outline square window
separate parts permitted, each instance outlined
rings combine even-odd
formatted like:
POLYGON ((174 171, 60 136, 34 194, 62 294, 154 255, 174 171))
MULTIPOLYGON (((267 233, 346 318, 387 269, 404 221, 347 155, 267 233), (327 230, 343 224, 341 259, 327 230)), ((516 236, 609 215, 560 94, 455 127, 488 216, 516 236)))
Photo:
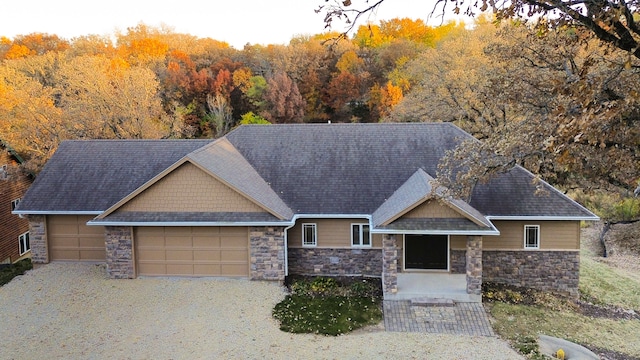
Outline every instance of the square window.
POLYGON ((352 224, 352 235, 351 233, 352 241, 352 246, 367 247, 371 247, 371 237, 369 224, 352 224))
POLYGON ((303 223, 302 226, 302 245, 305 246, 316 246, 317 244, 317 227, 315 223, 303 223))
POLYGON ((29 231, 25 233, 20 235, 19 238, 19 249, 21 257, 23 255, 30 250, 29 231))
POLYGON ((524 249, 539 249, 540 243, 540 225, 525 225, 524 232, 524 249))

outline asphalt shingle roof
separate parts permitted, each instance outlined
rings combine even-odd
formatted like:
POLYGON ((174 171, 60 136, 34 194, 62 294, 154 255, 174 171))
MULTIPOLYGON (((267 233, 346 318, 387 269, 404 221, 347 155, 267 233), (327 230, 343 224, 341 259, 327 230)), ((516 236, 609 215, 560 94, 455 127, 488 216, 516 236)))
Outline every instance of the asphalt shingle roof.
POLYGON ((117 212, 95 221, 101 223, 143 222, 159 223, 174 222, 221 222, 225 223, 242 222, 264 222, 275 223, 281 221, 273 215, 266 213, 252 212, 248 213, 228 212, 117 212))
POLYGON ((21 201, 17 210, 23 212, 37 211, 42 212, 97 212, 104 211, 187 154, 211 142, 210 140, 114 140, 68 141, 62 142, 56 152, 47 163, 21 201))
POLYGON ((202 166, 220 178, 273 212, 284 218, 291 218, 293 214, 292 210, 286 205, 261 177, 247 161, 233 146, 225 137, 193 152, 187 156, 187 158, 202 166))
MULTIPOLYGON (((63 143, 39 175, 19 206, 18 211, 25 213, 41 212, 104 211, 158 174, 185 156, 209 170, 261 204, 286 218, 295 214, 316 215, 371 215, 378 209, 389 220, 389 212, 402 206, 426 190, 416 188, 410 180, 415 174, 425 187, 424 180, 435 176, 440 157, 462 141, 473 137, 453 125, 446 123, 383 124, 305 124, 241 126, 213 144, 211 140, 173 140, 69 141, 63 143), (398 189, 404 196, 385 204, 398 189)), ((532 183, 533 175, 517 166, 511 171, 476 187, 469 202, 450 200, 452 204, 474 217, 503 216, 593 217, 593 214, 543 182, 538 185, 547 188, 546 196, 535 195, 536 185, 532 183)))

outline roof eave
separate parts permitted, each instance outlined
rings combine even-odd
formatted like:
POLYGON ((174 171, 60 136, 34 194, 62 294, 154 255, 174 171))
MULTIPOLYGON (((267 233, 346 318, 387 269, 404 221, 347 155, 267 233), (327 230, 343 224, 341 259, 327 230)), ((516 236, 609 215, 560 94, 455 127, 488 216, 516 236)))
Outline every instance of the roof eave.
POLYGON ((403 230, 381 229, 372 229, 370 233, 377 234, 413 234, 417 235, 421 234, 426 235, 459 235, 482 236, 495 236, 500 235, 499 231, 495 229, 478 231, 479 230, 403 230))
POLYGON ((20 215, 98 215, 103 213, 103 211, 62 211, 40 210, 14 210, 11 214, 20 215))
POLYGON ((488 215, 486 219, 493 220, 517 220, 540 221, 599 221, 601 218, 595 215, 591 216, 546 216, 542 215, 524 216, 509 216, 495 215, 497 216, 488 215))
POLYGON ((149 226, 147 227, 162 226, 199 226, 203 227, 208 226, 287 226, 294 225, 294 222, 285 221, 275 222, 251 222, 215 221, 205 221, 201 222, 195 221, 184 221, 186 222, 172 221, 144 222, 138 221, 96 221, 92 220, 86 223, 88 226, 135 226, 142 227, 149 226))

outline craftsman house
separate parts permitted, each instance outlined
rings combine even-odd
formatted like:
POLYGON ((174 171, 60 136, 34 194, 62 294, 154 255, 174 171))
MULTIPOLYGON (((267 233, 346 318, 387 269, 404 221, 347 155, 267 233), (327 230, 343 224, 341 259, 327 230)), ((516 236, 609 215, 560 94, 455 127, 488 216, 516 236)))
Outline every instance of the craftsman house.
POLYGON ((29 221, 11 213, 18 205, 30 185, 32 181, 31 177, 20 169, 20 165, 23 161, 21 157, 9 146, 0 141, 0 259, 0 264, 10 264, 30 255, 29 233, 29 221))
POLYGON ((282 281, 287 274, 382 276, 385 294, 396 293, 398 274, 429 272, 466 274, 467 293, 479 294, 482 280, 493 281, 577 294, 579 259, 580 220, 597 220, 596 216, 546 183, 532 184, 533 175, 519 166, 485 184, 477 184, 469 201, 447 198, 431 184, 441 156, 471 135, 448 123, 415 123, 407 124, 325 124, 241 126, 218 140, 104 140, 63 142, 13 213, 29 217, 31 229, 31 247, 33 262, 66 261, 105 261, 112 278, 134 278, 138 276, 220 276, 282 281), (536 185, 545 187, 544 195, 536 195, 536 185))

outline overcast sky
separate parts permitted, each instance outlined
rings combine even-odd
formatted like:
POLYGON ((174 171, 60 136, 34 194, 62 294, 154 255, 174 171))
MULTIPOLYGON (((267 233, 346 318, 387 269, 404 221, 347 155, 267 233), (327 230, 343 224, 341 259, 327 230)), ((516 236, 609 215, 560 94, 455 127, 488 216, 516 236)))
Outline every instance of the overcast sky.
MULTIPOLYGON (((141 23, 152 26, 167 25, 177 32, 224 41, 240 50, 246 43, 257 44, 287 44, 292 37, 303 34, 316 34, 324 31, 323 15, 313 12, 323 0, 161 0, 112 0, 106 1, 84 0, 0 0, 0 36, 12 37, 36 32, 54 34, 67 39, 88 34, 110 35, 141 23)), ((433 1, 415 0, 386 0, 372 17, 373 21, 405 17, 426 19, 432 9, 433 1)), ((440 19, 434 19, 429 25, 439 25, 440 19)), ((344 30, 341 24, 333 28, 337 31, 344 30)))

